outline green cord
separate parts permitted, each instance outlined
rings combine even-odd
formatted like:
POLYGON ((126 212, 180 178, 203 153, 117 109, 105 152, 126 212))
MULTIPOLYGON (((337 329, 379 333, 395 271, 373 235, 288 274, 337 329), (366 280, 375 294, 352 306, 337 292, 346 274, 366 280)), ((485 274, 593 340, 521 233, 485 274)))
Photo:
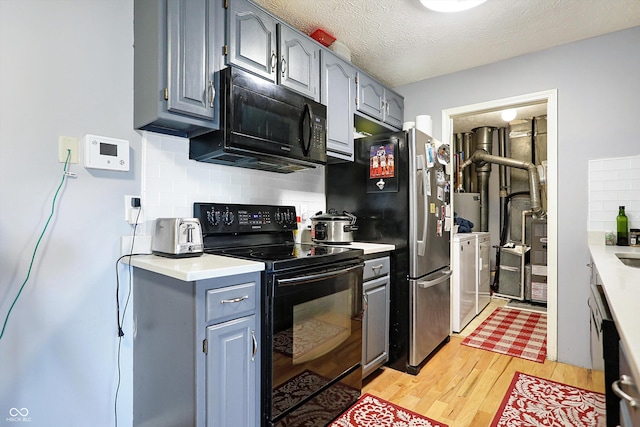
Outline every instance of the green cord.
POLYGON ((43 230, 39 237, 33 252, 27 275, 19 290, 19 291, 10 307, 4 322, 2 330, 0 334, 0 339, 2 339, 10 315, 29 278, 38 248, 40 243, 53 216, 55 207, 55 202, 67 175, 66 174, 71 154, 71 150, 67 149, 67 157, 65 161, 64 169, 62 179, 55 193, 53 200, 50 214, 46 222, 43 230))

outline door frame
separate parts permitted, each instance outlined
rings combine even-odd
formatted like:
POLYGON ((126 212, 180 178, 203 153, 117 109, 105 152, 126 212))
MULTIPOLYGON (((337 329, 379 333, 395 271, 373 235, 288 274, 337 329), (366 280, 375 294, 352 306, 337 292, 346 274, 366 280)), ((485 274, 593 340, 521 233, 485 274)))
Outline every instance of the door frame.
POLYGON ((557 254, 558 236, 558 205, 557 201, 558 187, 558 160, 557 89, 543 91, 489 101, 442 110, 442 142, 451 146, 453 141, 453 121, 455 117, 465 116, 533 104, 546 103, 547 107, 547 213, 548 252, 547 301, 547 359, 554 361, 557 360, 558 310, 558 276, 557 272, 558 262, 557 254))

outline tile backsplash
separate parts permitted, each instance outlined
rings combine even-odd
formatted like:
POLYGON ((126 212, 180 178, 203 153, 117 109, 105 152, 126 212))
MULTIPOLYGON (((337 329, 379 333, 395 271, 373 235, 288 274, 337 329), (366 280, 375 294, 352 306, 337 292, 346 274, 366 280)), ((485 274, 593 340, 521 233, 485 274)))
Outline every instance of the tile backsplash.
POLYGON ((589 231, 616 231, 616 218, 619 206, 624 205, 630 228, 640 228, 640 155, 621 158, 596 159, 589 161, 589 208, 588 227, 589 231))
POLYGON ((191 217, 193 213, 193 202, 215 202, 294 205, 299 216, 304 218, 325 209, 325 189, 324 167, 287 174, 283 174, 198 162, 189 159, 188 154, 189 143, 188 139, 147 132, 143 132, 142 145, 142 188, 141 192, 145 221, 151 221, 161 217, 191 217))

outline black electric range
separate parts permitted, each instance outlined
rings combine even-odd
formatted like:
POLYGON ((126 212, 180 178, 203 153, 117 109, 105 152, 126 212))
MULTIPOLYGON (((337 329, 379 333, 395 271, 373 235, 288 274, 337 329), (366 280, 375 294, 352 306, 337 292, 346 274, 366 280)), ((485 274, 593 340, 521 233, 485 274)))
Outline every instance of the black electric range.
POLYGON ((362 384, 362 322, 364 310, 362 287, 363 275, 363 250, 346 247, 294 243, 294 232, 297 228, 297 218, 294 206, 249 205, 208 203, 194 203, 194 215, 201 222, 205 252, 263 262, 266 270, 262 273, 260 343, 261 353, 261 399, 262 425, 268 427, 285 427, 295 425, 326 426, 360 397, 362 384))

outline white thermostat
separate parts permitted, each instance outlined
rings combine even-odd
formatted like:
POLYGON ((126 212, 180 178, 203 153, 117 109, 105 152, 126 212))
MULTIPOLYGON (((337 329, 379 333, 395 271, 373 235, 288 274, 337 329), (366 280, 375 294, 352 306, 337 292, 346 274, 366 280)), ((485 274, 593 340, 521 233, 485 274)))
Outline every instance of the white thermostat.
POLYGON ((102 169, 120 171, 129 171, 129 141, 125 140, 88 134, 84 136, 85 142, 84 159, 85 157, 85 168, 102 169))

